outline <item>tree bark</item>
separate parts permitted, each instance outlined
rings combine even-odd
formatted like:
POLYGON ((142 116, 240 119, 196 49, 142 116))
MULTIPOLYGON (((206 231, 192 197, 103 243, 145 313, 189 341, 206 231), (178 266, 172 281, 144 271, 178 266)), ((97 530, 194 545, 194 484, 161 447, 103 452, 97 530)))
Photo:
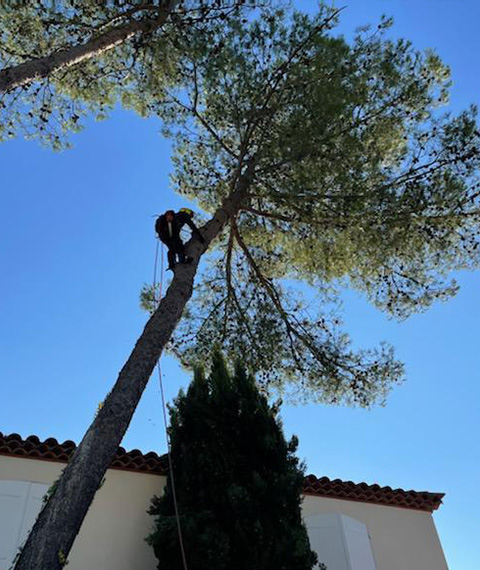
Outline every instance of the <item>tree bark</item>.
POLYGON ((158 308, 148 321, 129 358, 122 369, 114 386, 64 471, 54 492, 39 515, 15 566, 15 570, 59 570, 65 565, 68 554, 107 469, 112 461, 151 374, 163 350, 182 315, 183 310, 193 291, 193 284, 199 261, 213 239, 217 237, 231 216, 235 215, 247 195, 251 172, 250 168, 233 182, 231 193, 209 222, 200 229, 205 241, 203 245, 193 237, 187 245, 187 251, 193 258, 193 263, 177 266, 173 280, 158 308))
MULTIPOLYGON (((30 60, 21 64, 4 69, 0 71, 0 93, 6 92, 12 89, 23 86, 48 76, 54 72, 64 69, 97 56, 109 50, 126 41, 138 33, 152 32, 162 26, 178 0, 166 0, 160 9, 157 19, 139 20, 133 20, 127 24, 114 28, 99 36, 91 39, 85 43, 60 50, 45 57, 30 60)), ((147 8, 142 6, 137 11, 147 8)))

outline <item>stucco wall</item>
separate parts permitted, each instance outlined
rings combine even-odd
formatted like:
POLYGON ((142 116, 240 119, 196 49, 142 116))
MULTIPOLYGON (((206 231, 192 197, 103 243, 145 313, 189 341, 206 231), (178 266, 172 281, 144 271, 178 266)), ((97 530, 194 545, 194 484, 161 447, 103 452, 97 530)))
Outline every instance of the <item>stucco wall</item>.
MULTIPOLYGON (((152 518, 146 512, 154 494, 160 494, 165 483, 165 478, 160 476, 117 470, 109 470, 104 484, 97 494, 69 557, 68 570, 156 570, 156 560, 151 549, 144 541, 152 525, 152 518)), ((432 517, 428 512, 311 496, 306 496, 303 505, 304 515, 338 512, 359 520, 367 525, 378 570, 448 570, 432 517)), ((19 480, 50 484, 61 474, 62 464, 37 460, 0 456, 0 480, 19 480)))
MULTIPOLYGON (((111 469, 107 473, 104 485, 100 488, 82 526, 80 533, 75 542, 69 557, 68 570, 155 570, 158 564, 152 550, 143 540, 149 533, 153 519, 146 513, 153 495, 160 494, 165 483, 165 478, 160 476, 111 469)), ((0 480, 20 480, 50 484, 60 475, 63 465, 59 463, 0 456, 0 480)))
POLYGON ((371 540, 377 570, 447 570, 446 562, 434 523, 433 518, 429 512, 350 501, 311 496, 305 496, 303 504, 303 513, 305 517, 316 514, 337 512, 354 518, 366 524, 371 540))

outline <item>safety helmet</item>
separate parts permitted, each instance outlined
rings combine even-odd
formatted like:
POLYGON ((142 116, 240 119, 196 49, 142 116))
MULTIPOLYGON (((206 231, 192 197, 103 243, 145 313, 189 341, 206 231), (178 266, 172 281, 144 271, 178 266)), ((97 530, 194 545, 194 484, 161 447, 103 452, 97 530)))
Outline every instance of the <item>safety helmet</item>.
POLYGON ((194 213, 191 209, 187 208, 181 208, 178 212, 185 213, 191 217, 193 218, 194 214, 194 213))

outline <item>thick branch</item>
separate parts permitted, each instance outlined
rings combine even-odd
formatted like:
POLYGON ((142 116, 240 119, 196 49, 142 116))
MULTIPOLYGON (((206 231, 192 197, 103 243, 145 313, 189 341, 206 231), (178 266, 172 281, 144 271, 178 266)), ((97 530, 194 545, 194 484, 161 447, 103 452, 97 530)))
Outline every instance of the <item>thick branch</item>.
POLYGON ((47 77, 55 72, 72 66, 100 55, 123 43, 138 33, 152 32, 161 27, 178 0, 165 0, 163 6, 158 9, 158 17, 154 19, 131 20, 129 23, 112 29, 99 36, 92 38, 83 44, 66 48, 42 58, 30 60, 26 62, 0 71, 0 92, 5 92, 47 77))

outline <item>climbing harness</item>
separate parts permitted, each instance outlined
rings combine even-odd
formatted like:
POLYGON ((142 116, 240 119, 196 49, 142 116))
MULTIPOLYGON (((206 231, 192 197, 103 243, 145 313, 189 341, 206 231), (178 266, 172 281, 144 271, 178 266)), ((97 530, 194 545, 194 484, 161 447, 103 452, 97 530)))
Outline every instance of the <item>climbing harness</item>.
MULTIPOLYGON (((162 404, 162 408, 166 440, 167 444, 167 453, 172 492, 179 542, 184 570, 188 570, 187 562, 184 545, 179 512, 176 493, 173 465, 171 454, 171 446, 170 437, 168 431, 168 426, 166 410, 166 405, 162 377, 160 357, 158 358, 157 367, 162 404)), ((164 251, 163 244, 161 245, 159 239, 157 238, 154 267, 153 282, 153 297, 155 309, 159 306, 162 296, 163 281, 164 251), (158 298, 157 297, 157 276, 158 256, 160 246, 161 248, 161 253, 160 274, 158 298)))

